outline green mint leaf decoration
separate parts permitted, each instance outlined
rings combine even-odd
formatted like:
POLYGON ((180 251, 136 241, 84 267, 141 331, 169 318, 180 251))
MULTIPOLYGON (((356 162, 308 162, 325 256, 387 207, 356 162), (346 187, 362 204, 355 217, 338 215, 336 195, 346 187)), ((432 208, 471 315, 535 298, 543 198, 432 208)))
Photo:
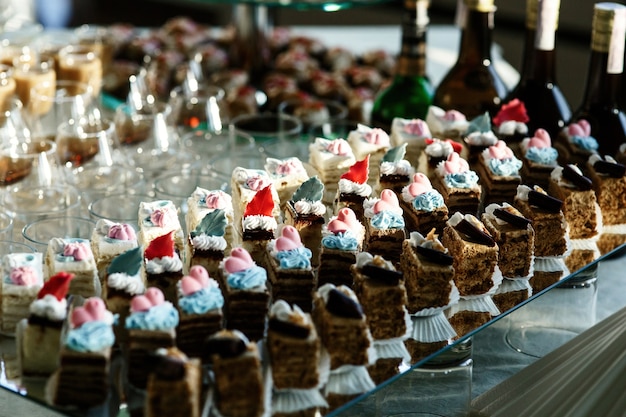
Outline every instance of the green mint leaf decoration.
POLYGON ((406 152, 407 143, 404 143, 396 147, 390 148, 385 154, 382 159, 382 162, 386 162, 397 163, 404 159, 406 152))
POLYGON ((301 185, 294 193, 292 197, 292 201, 296 202, 302 200, 310 201, 313 202, 322 200, 324 190, 324 186, 317 176, 313 176, 303 183, 301 185))
POLYGON ((225 211, 222 209, 217 209, 204 216, 204 217, 195 229, 195 230, 190 233, 192 238, 202 234, 210 236, 223 236, 225 233, 225 229, 227 225, 227 221, 225 211))
POLYGON ((143 252, 140 246, 129 250, 113 258, 107 270, 108 274, 119 273, 125 273, 131 276, 138 274, 143 261, 143 252))

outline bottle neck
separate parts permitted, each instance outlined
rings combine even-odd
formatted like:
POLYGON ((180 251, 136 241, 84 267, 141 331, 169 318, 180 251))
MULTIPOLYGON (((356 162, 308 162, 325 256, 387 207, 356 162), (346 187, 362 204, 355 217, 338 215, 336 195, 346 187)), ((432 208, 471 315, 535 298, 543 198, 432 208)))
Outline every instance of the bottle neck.
POLYGON ((609 60, 609 53, 592 50, 589 66, 586 86, 583 101, 583 108, 590 108, 593 106, 600 106, 614 108, 618 108, 621 89, 621 84, 623 72, 611 72, 607 71, 609 60))
POLYGON ((396 74, 400 76, 426 76, 426 44, 428 17, 426 8, 423 3, 418 2, 410 8, 405 8, 404 19, 402 25, 402 35, 400 52, 397 63, 396 74))
POLYGON ((491 61, 492 32, 493 26, 493 12, 485 12, 472 9, 467 9, 465 13, 464 26, 462 31, 460 51, 458 61, 461 63, 470 63, 483 62, 486 60, 491 61))
POLYGON ((536 39, 537 33, 535 29, 527 28, 525 37, 523 61, 520 79, 522 82, 532 80, 539 82, 556 82, 556 58, 555 49, 541 49, 536 46, 536 39))

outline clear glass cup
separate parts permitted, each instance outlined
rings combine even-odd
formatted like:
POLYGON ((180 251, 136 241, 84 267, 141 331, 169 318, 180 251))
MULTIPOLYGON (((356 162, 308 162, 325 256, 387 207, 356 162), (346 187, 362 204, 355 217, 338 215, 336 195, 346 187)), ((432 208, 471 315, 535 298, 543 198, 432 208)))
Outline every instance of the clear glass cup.
POLYGON ((88 84, 74 81, 58 80, 54 82, 45 82, 34 86, 31 91, 31 102, 25 107, 31 129, 32 137, 47 139, 54 139, 61 123, 83 119, 94 105, 93 90, 88 84))
POLYGON ((145 194, 129 194, 124 193, 120 194, 114 194, 105 196, 93 201, 89 205, 89 216, 96 222, 101 219, 106 219, 118 223, 128 223, 137 230, 139 229, 138 222, 138 216, 139 206, 141 202, 146 202, 153 201, 155 197, 145 194))
POLYGON ((90 239, 96 224, 94 220, 88 218, 69 216, 59 216, 57 217, 51 217, 35 221, 28 224, 23 228, 22 233, 26 243, 41 252, 45 253, 50 240, 54 238, 73 238, 90 239))
POLYGON ((58 161, 57 146, 55 142, 44 140, 39 141, 34 141, 0 145, 0 189, 6 189, 18 185, 25 187, 45 187, 60 183, 65 183, 66 179, 64 173, 58 161))
POLYGON ((250 134, 237 130, 231 125, 229 128, 229 147, 220 153, 213 153, 211 157, 206 161, 206 165, 202 165, 201 169, 209 173, 213 173, 230 178, 235 167, 242 167, 250 169, 264 169, 267 156, 263 147, 258 144, 250 134), (253 143, 249 142, 252 137, 253 143))
POLYGON ((174 120, 176 125, 182 134, 198 129, 213 132, 219 132, 226 129, 229 120, 228 107, 224 99, 226 93, 221 87, 198 84, 193 89, 182 86, 177 86, 170 92, 169 103, 172 108, 174 120))
POLYGON ((90 46, 80 45, 69 45, 59 50, 58 55, 58 72, 57 76, 58 80, 62 80, 79 82, 87 84, 91 86, 94 97, 98 96, 100 92, 103 80, 103 65, 99 55, 90 46))
POLYGON ((348 134, 353 130, 356 130, 359 122, 347 119, 340 119, 338 120, 333 120, 326 122, 312 124, 309 128, 308 133, 309 140, 313 142, 317 137, 331 140, 340 138, 347 139, 348 134))
POLYGON ((293 156, 301 158, 308 154, 308 143, 306 139, 302 137, 302 131, 303 125, 299 118, 286 114, 264 113, 251 115, 241 115, 234 118, 231 122, 231 127, 235 132, 242 131, 254 137, 256 142, 262 146, 268 156, 280 159, 293 156))
POLYGON ((31 141, 31 131, 26 119, 26 115, 22 103, 16 96, 12 96, 0 104, 0 146, 9 145, 14 145, 25 142, 31 141))
POLYGON ((14 253, 33 253, 37 252, 37 249, 25 243, 17 241, 9 240, 0 240, 0 260, 6 255, 14 253))
POLYGON ((11 240, 13 237, 13 218, 11 214, 2 208, 0 208, 0 240, 11 240))
POLYGON ((213 132, 206 130, 195 130, 182 136, 181 141, 182 146, 188 154, 192 155, 196 162, 195 167, 206 173, 210 172, 207 166, 207 161, 213 160, 217 158, 236 158, 238 154, 252 152, 261 152, 260 146, 256 144, 254 138, 245 132, 224 130, 220 132, 213 132))

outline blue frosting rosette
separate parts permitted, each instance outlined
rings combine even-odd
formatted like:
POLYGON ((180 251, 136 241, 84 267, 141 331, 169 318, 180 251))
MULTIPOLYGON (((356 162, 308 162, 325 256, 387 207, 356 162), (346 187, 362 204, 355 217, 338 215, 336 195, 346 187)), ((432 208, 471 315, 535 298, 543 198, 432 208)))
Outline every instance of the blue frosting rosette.
POLYGON ((254 264, 251 268, 241 271, 230 273, 227 278, 227 283, 231 288, 244 290, 262 286, 265 285, 267 277, 267 273, 265 269, 254 264))
POLYGON ((436 190, 432 189, 415 197, 412 202, 413 207, 419 211, 424 211, 431 212, 443 206, 444 202, 443 196, 436 190))
POLYGON ((178 303, 183 312, 187 314, 203 314, 211 310, 222 308, 224 304, 224 298, 219 288, 215 287, 207 287, 186 296, 180 298, 178 303))
POLYGON ((533 162, 544 165, 549 165, 554 163, 558 157, 558 153, 556 149, 552 147, 541 148, 535 147, 529 147, 525 155, 527 159, 533 162))
POLYGON ((389 229, 403 229, 405 225, 404 219, 401 214, 399 214, 386 210, 384 210, 372 216, 371 222, 372 226, 378 229, 384 230, 389 229))
POLYGON ((350 231, 347 231, 322 237, 322 245, 327 248, 332 249, 344 250, 349 251, 356 251, 358 248, 358 242, 355 235, 350 231))
POLYGON ((279 251, 276 253, 276 257, 279 261, 279 267, 282 269, 308 269, 311 267, 311 263, 312 251, 303 246, 291 250, 279 251))
POLYGON ((447 174, 444 178, 444 181, 447 187, 452 188, 461 188, 465 189, 474 187, 478 182, 479 179, 477 174, 473 171, 470 170, 460 173, 447 174))
POLYGON ((523 164, 518 158, 514 158, 496 159, 494 158, 489 160, 489 167, 494 174, 500 176, 510 176, 517 175, 523 164))
POLYGON ((157 331, 162 330, 169 330, 175 328, 179 322, 179 317, 178 312, 170 302, 164 302, 164 303, 154 306, 145 311, 134 312, 127 317, 125 323, 125 327, 128 329, 149 330, 153 330, 157 331))
POLYGON ((571 137, 571 142, 577 147, 583 150, 592 152, 597 150, 599 145, 597 141, 594 137, 590 136, 578 136, 576 135, 571 137))
POLYGON ((68 332, 65 344, 68 349, 79 352, 97 352, 112 346, 115 340, 115 336, 111 324, 96 320, 83 323, 80 327, 73 329, 68 332))

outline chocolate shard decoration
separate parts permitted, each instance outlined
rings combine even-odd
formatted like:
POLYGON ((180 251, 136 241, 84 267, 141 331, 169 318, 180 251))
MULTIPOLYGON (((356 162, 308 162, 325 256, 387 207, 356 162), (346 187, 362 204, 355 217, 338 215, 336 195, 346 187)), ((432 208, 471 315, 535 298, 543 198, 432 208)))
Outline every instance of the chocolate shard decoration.
POLYGON ((495 246, 495 242, 491 236, 484 231, 479 229, 465 219, 463 219, 456 225, 455 229, 459 232, 465 235, 470 241, 492 247, 495 246))
POLYGON ((626 165, 618 163, 614 163, 604 160, 598 160, 593 164, 594 169, 599 173, 606 174, 613 178, 619 178, 623 177, 626 173, 626 165))
POLYGON ((348 318, 361 319, 364 313, 360 304, 339 290, 333 288, 329 292, 326 307, 329 312, 340 317, 348 318))
POLYGON ((402 280, 403 276, 401 272, 389 269, 384 268, 374 265, 370 264, 366 264, 361 268, 361 272, 365 275, 372 279, 377 280, 389 285, 396 285, 402 280))
POLYGON ((184 378, 185 374, 185 364, 183 360, 170 356, 157 354, 154 355, 155 363, 154 371, 159 379, 171 381, 180 380, 184 378))
POLYGON ((216 354, 223 358, 230 358, 239 356, 247 350, 246 343, 240 338, 233 336, 232 337, 219 335, 217 336, 211 336, 206 340, 205 345, 206 352, 210 355, 216 354))
POLYGON ((450 255, 441 251, 434 249, 422 246, 418 246, 414 248, 418 255, 421 255, 429 261, 441 265, 452 265, 454 258, 450 255))
POLYGON ((270 318, 268 324, 269 330, 275 331, 279 333, 293 337, 299 339, 305 339, 309 337, 310 331, 310 327, 302 326, 298 324, 281 320, 274 318, 270 318))
POLYGON ((583 191, 587 191, 592 189, 592 181, 588 178, 583 175, 579 174, 572 166, 568 164, 563 167, 562 173, 563 177, 572 183, 578 188, 583 191))
POLYGON ((494 216, 502 220, 507 222, 516 227, 521 229, 525 229, 532 221, 522 216, 516 215, 506 210, 500 208, 496 208, 493 212, 494 216))
POLYGON ((528 201, 530 205, 538 207, 552 213, 557 213, 561 211, 562 206, 563 202, 561 200, 540 192, 532 190, 530 190, 528 194, 528 201))

